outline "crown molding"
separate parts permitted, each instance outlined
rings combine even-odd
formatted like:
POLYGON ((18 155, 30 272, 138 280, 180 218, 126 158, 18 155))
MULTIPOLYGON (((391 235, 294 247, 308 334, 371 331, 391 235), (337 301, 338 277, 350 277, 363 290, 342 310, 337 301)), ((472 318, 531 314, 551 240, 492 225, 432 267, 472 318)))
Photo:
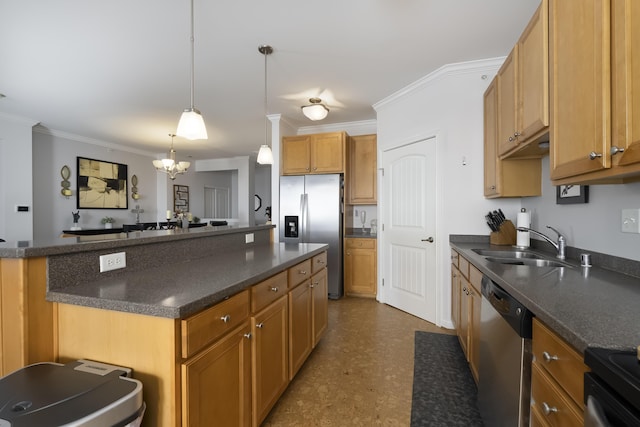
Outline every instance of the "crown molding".
POLYGON ((345 131, 350 135, 360 135, 377 133, 377 120, 364 120, 364 121, 337 123, 325 125, 307 126, 298 128, 297 133, 299 135, 327 132, 345 131))

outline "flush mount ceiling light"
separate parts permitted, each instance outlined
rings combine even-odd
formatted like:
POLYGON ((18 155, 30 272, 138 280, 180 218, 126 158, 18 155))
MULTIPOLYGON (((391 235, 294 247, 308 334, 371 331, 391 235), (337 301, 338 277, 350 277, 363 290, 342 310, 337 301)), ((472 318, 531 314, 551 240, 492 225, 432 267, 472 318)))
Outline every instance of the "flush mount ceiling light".
POLYGON ((309 99, 310 105, 308 105, 301 107, 302 111, 305 116, 311 120, 316 121, 324 119, 328 114, 329 110, 327 106, 323 104, 321 98, 314 97, 309 99))
POLYGON ((271 149, 268 144, 268 120, 267 115, 268 115, 267 92, 267 56, 273 52, 273 48, 268 45, 262 45, 258 47, 258 51, 264 55, 264 98, 265 142, 261 146, 258 154, 257 161, 260 164, 273 164, 273 154, 271 149))
POLYGON ((176 152, 173 147, 173 140, 176 135, 174 134, 168 134, 171 138, 171 145, 169 158, 158 160, 153 160, 153 164, 158 172, 163 172, 168 174, 171 180, 175 180, 175 179, 178 174, 186 173, 190 165, 190 162, 183 161, 179 162, 176 162, 176 152))
POLYGON ((181 116, 176 133, 177 135, 190 140, 208 139, 207 133, 203 118, 199 110, 195 108, 194 103, 194 23, 193 0, 190 0, 190 33, 191 55, 191 67, 190 90, 190 96, 191 102, 190 107, 184 110, 181 116))

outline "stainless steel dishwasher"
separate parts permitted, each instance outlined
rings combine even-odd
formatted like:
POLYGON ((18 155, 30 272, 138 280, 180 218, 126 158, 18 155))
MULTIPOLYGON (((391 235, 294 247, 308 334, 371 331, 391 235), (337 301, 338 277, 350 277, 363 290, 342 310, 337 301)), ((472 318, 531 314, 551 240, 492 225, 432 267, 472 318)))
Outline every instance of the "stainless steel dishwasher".
POLYGON ((529 426, 531 369, 532 353, 531 347, 532 327, 532 313, 508 293, 487 277, 482 278, 481 322, 480 327, 480 357, 478 395, 478 404, 485 426, 490 427, 522 427, 529 426))

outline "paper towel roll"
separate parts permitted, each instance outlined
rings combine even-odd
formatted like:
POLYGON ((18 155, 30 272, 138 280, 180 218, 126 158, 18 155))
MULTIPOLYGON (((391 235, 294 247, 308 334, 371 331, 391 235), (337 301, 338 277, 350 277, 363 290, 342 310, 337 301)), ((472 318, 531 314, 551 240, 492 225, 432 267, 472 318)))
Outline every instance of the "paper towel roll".
MULTIPOLYGON (((522 208, 520 213, 518 213, 517 218, 517 227, 523 227, 530 228, 530 213, 525 210, 527 209, 522 208)), ((530 243, 530 233, 527 231, 517 231, 517 239, 516 246, 521 247, 529 247, 530 243)))

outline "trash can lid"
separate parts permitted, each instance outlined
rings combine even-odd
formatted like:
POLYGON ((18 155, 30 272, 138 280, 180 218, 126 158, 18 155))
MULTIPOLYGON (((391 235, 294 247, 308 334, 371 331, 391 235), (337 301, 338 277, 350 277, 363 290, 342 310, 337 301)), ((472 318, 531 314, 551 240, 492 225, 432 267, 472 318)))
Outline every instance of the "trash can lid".
POLYGON ((79 360, 65 365, 49 362, 30 365, 0 379, 0 427, 44 426, 109 425, 117 426, 124 425, 136 419, 143 408, 142 385, 140 381, 125 376, 131 373, 131 369, 85 360, 79 360))

